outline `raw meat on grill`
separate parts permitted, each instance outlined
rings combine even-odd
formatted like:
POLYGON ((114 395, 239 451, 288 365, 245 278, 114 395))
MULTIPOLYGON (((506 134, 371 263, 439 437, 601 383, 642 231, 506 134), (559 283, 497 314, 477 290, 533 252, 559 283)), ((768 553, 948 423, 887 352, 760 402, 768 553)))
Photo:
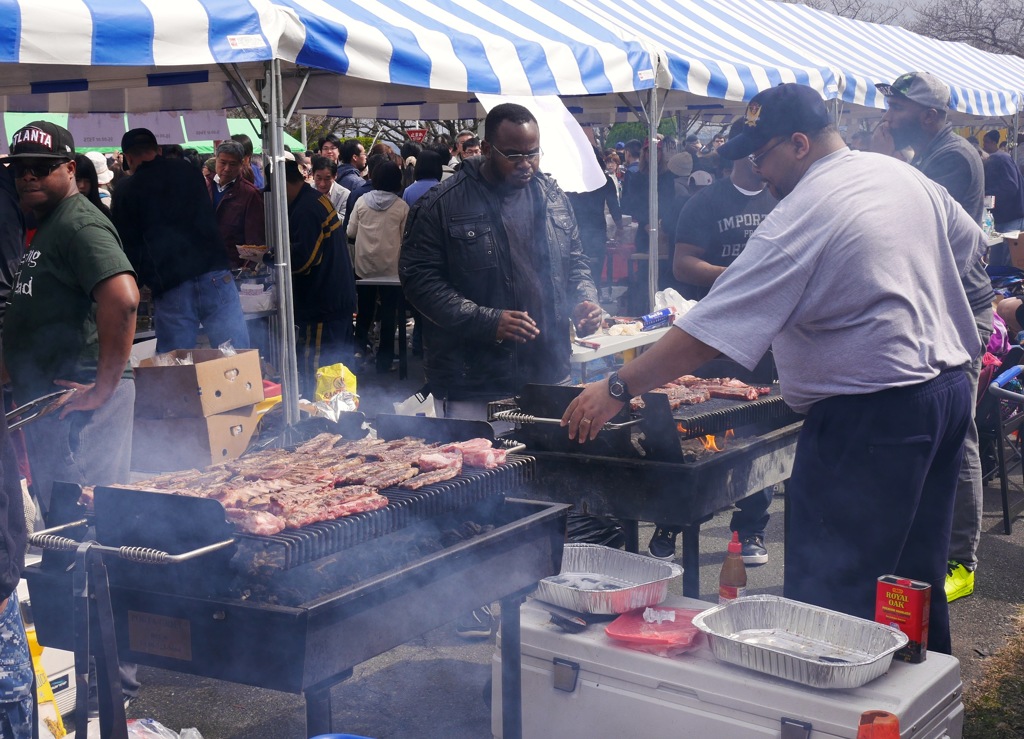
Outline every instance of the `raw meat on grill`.
POLYGON ((760 397, 759 389, 748 386, 744 387, 739 387, 723 385, 710 385, 706 387, 712 398, 717 398, 735 400, 756 400, 760 397))
POLYGON ((406 489, 417 490, 428 485, 445 481, 453 478, 459 475, 461 471, 461 464, 458 468, 452 467, 442 467, 429 472, 425 472, 401 483, 399 487, 406 489))
POLYGON ((341 436, 336 434, 326 433, 321 433, 297 447, 294 453, 301 454, 308 454, 317 453, 333 447, 341 440, 341 436))
POLYGON ((418 474, 419 470, 411 465, 403 466, 394 465, 396 466, 364 479, 364 484, 376 488, 381 489, 393 486, 410 479, 418 474))
MULTIPOLYGON (((490 440, 482 438, 441 446, 410 437, 389 441, 374 439, 349 441, 325 432, 302 444, 293 452, 280 449, 269 449, 212 466, 203 471, 190 470, 157 476, 123 487, 214 499, 224 506, 228 519, 240 532, 261 535, 276 533, 283 527, 295 528, 383 507, 389 502, 380 491, 393 485, 415 490, 461 475, 463 467, 493 468, 505 462, 506 452, 493 447, 490 440)), ((83 491, 83 501, 88 500, 88 491, 83 491)))
POLYGON ((273 536, 286 528, 285 520, 268 512, 247 510, 236 508, 231 508, 226 510, 228 521, 235 525, 241 532, 261 536, 273 536))
POLYGON ((383 462, 376 462, 357 466, 343 470, 334 477, 337 485, 354 484, 363 484, 365 480, 395 472, 412 466, 403 463, 383 462))
POLYGON ((456 442, 442 446, 439 451, 448 452, 461 451, 463 456, 463 466, 490 469, 505 463, 507 451, 500 449, 494 448, 490 440, 482 438, 478 438, 462 442, 456 442))
POLYGON ((461 450, 456 450, 451 452, 431 451, 420 454, 414 463, 419 469, 421 473, 431 472, 437 470, 455 468, 456 474, 460 473, 463 462, 463 456, 461 450))
MULTIPOLYGON (((718 398, 732 400, 756 400, 762 395, 770 394, 771 387, 754 387, 735 378, 701 378, 691 375, 683 375, 650 392, 668 394, 670 408, 674 410, 683 405, 690 405, 700 403, 712 398, 718 398)), ((636 410, 645 407, 642 398, 633 398, 631 402, 631 409, 636 410)))

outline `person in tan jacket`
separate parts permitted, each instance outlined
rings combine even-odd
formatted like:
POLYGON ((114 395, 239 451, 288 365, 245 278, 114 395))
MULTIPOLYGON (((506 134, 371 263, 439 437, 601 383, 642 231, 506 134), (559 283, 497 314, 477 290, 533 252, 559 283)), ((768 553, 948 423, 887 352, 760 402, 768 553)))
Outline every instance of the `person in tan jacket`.
MULTIPOLYGON (((355 245, 353 257, 357 279, 392 277, 397 279, 399 255, 409 207, 401 198, 401 169, 392 162, 383 162, 374 169, 372 180, 374 189, 356 201, 347 229, 347 235, 355 245)), ((369 351, 369 329, 374 320, 375 303, 380 299, 380 340, 376 358, 376 368, 379 373, 392 370, 395 354, 394 339, 397 319, 397 306, 400 287, 396 283, 395 287, 360 286, 357 290, 358 298, 356 326, 357 347, 365 352, 369 351)))

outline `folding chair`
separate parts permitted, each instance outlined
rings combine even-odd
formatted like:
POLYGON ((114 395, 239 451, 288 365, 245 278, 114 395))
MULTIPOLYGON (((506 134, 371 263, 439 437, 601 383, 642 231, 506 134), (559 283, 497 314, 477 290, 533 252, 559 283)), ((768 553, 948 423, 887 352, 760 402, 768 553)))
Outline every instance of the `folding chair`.
POLYGON ((1024 424, 1024 394, 1006 389, 1007 385, 1024 371, 1024 367, 1018 363, 1024 350, 1016 346, 1003 362, 1000 373, 988 387, 979 402, 976 415, 980 441, 995 444, 996 467, 982 478, 985 482, 997 473, 1000 478, 1000 486, 1004 534, 1012 534, 1012 520, 1024 510, 1024 498, 1010 506, 1008 484, 1008 473, 1020 466, 1024 482, 1024 465, 1022 461, 1021 428, 1024 424), (1007 446, 1013 456, 1008 465, 1007 446))

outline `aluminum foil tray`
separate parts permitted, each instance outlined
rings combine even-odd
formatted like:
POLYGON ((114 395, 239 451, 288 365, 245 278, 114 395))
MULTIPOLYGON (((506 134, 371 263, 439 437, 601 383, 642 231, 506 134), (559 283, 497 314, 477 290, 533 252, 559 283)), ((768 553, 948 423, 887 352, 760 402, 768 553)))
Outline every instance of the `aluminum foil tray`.
POLYGON ((660 603, 667 597, 669 580, 683 575, 681 566, 648 557, 594 544, 570 544, 564 546, 560 574, 542 579, 534 596, 540 600, 581 613, 604 614, 619 614, 660 603))
POLYGON ((816 688, 829 689, 849 689, 858 687, 882 675, 888 670, 895 652, 907 644, 908 638, 902 632, 874 622, 776 596, 758 595, 742 598, 708 609, 693 619, 693 624, 707 635, 711 651, 721 660, 816 688))

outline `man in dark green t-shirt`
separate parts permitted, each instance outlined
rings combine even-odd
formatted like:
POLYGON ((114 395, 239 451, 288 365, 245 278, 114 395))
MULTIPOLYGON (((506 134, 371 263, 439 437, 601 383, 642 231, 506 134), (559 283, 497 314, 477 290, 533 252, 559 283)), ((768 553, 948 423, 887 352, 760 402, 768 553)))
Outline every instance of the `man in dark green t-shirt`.
POLYGON ((130 450, 134 389, 128 360, 134 336, 138 292, 133 271, 111 222, 78 192, 75 179, 74 146, 70 133, 55 124, 35 122, 17 131, 12 140, 10 161, 22 206, 33 211, 39 225, 32 243, 25 251, 3 327, 3 347, 17 402, 24 402, 66 386, 76 390, 57 417, 47 417, 27 426, 34 492, 46 511, 53 480, 101 484, 127 480, 130 450), (60 433, 62 440, 49 439, 49 432, 60 433))
MULTIPOLYGON (((16 400, 21 403, 64 387, 76 390, 58 412, 38 419, 25 426, 33 492, 44 515, 48 510, 54 481, 99 485, 129 481, 135 388, 128 362, 134 336, 139 295, 134 274, 111 222, 77 190, 74 139, 66 129, 40 120, 15 132, 5 164, 11 167, 22 207, 32 211, 38 223, 36 234, 26 250, 3 324, 3 349, 16 400)), ((119 670, 126 703, 138 693, 135 664, 122 663, 119 670)))

